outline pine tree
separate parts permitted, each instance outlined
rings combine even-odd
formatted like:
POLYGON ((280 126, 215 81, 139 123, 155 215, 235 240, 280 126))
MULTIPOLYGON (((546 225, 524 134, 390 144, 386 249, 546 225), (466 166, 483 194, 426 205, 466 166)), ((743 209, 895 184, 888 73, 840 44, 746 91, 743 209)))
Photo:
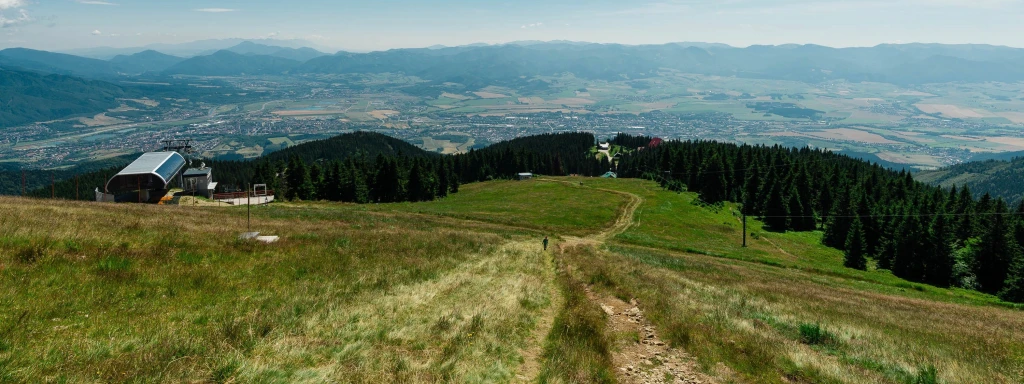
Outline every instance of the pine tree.
POLYGON ((787 199, 783 192, 783 185, 776 179, 772 184, 771 192, 769 192, 768 199, 765 203, 765 211, 764 223, 773 231, 785 232, 789 226, 790 212, 787 199))
POLYGON ((700 175, 699 195, 702 201, 709 204, 716 204, 725 201, 727 196, 727 183, 725 177, 724 166, 721 157, 716 154, 710 157, 701 168, 700 175))
POLYGON ((851 268, 862 270, 867 270, 866 246, 863 226, 859 218, 855 218, 851 225, 845 245, 845 251, 844 266, 851 268))
POLYGON ((410 171, 407 185, 406 187, 409 201, 415 202, 432 200, 432 195, 428 198, 426 190, 426 184, 424 180, 423 173, 419 165, 420 164, 415 164, 410 171))
POLYGON ((974 271, 982 291, 994 294, 1000 292, 1007 277, 1016 249, 1016 241, 1010 235, 1007 215, 1008 211, 1006 204, 1002 199, 998 199, 993 206, 989 219, 980 225, 982 229, 981 244, 974 262, 974 271))
POLYGON ((998 295, 1003 300, 1018 303, 1024 303, 1024 257, 1018 249, 1014 263, 1003 285, 1004 285, 998 295))
POLYGON ((749 172, 743 188, 742 212, 747 215, 758 215, 760 212, 758 205, 758 196, 762 184, 760 172, 760 168, 756 162, 749 172))
POLYGON ((936 286, 945 287, 949 286, 955 261, 953 254, 953 249, 951 243, 952 233, 947 216, 942 214, 938 214, 933 219, 930 226, 928 239, 929 249, 925 256, 925 282, 936 286))

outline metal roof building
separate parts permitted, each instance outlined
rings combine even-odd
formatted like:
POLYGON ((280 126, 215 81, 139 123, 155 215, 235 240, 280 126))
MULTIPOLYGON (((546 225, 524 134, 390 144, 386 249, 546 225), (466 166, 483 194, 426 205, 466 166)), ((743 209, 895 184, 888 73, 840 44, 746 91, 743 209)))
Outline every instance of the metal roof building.
POLYGON ((134 161, 108 181, 105 188, 108 193, 143 190, 168 190, 174 179, 186 165, 186 159, 176 152, 151 152, 144 154, 134 161))

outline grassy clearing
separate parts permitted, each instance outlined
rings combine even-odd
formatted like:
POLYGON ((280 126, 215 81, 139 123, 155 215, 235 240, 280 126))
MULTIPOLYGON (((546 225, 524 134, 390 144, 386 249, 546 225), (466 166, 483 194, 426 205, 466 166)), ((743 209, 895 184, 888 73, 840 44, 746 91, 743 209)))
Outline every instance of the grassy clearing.
POLYGON ((384 205, 370 208, 381 211, 404 211, 483 221, 499 224, 532 229, 555 234, 584 235, 596 232, 612 224, 627 199, 618 195, 594 191, 588 188, 538 180, 525 181, 497 181, 465 185, 460 188, 460 192, 445 199, 426 203, 408 203, 384 205))
POLYGON ((525 348, 542 311, 552 304, 550 268, 537 244, 517 242, 514 235, 440 227, 419 217, 390 216, 340 209, 310 215, 308 207, 256 209, 257 229, 284 238, 280 244, 261 246, 234 240, 245 224, 243 210, 66 203, 0 198, 0 382, 140 382, 191 381, 238 382, 350 381, 355 382, 509 381, 523 359, 519 351, 525 348))

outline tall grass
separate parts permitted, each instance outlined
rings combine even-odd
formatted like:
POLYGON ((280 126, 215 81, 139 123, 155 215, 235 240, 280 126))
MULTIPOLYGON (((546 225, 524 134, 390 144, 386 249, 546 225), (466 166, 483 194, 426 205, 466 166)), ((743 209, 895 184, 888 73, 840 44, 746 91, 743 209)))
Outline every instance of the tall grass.
POLYGON ((236 239, 245 228, 244 210, 76 203, 0 198, 0 367, 0 382, 430 382, 437 381, 476 382, 507 381, 514 375, 540 315, 551 304, 549 272, 538 242, 515 242, 519 232, 484 228, 474 232, 417 216, 381 215, 342 205, 323 210, 303 206, 261 208, 254 211, 254 229, 283 238, 278 244, 262 245, 236 239))
POLYGON ((559 286, 565 299, 564 306, 555 318, 554 326, 548 336, 543 354, 544 364, 538 380, 542 383, 611 383, 615 382, 611 359, 610 344, 606 331, 607 320, 603 311, 588 298, 581 282, 576 280, 562 265, 558 276, 559 286))

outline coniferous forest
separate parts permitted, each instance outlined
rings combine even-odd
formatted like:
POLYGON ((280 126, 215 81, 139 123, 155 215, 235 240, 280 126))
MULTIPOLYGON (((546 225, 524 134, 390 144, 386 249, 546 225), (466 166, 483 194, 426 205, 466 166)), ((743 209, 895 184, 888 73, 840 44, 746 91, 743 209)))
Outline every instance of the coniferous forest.
MULTIPOLYGON (((704 204, 739 203, 744 214, 762 220, 770 231, 823 231, 822 243, 845 252, 847 268, 866 269, 870 261, 904 279, 944 287, 955 286, 998 295, 1006 301, 1024 302, 1024 203, 1011 207, 1004 200, 984 195, 977 199, 967 187, 944 189, 915 181, 909 172, 889 170, 877 165, 822 150, 741 145, 704 141, 665 141, 639 136, 620 135, 610 141, 627 149, 615 165, 591 155, 596 138, 590 133, 559 133, 519 138, 462 154, 443 156, 426 152, 399 140, 373 133, 359 132, 295 146, 254 161, 210 161, 216 179, 227 191, 244 189, 248 183, 267 184, 279 197, 291 200, 321 200, 360 203, 434 200, 458 192, 460 184, 515 177, 520 172, 559 176, 570 175, 597 176, 614 169, 621 178, 643 178, 655 180, 668 190, 697 192, 704 204)), ((55 186, 57 197, 74 199, 75 183, 70 179, 55 186)), ((104 171, 81 175, 78 179, 101 182, 104 171)), ((49 198, 51 188, 39 188, 30 195, 49 198)))
MULTIPOLYGON (((759 218, 773 231, 806 231, 823 230, 822 244, 845 251, 845 266, 866 270, 869 259, 874 260, 878 268, 891 270, 897 277, 943 287, 956 286, 998 295, 1006 301, 1024 302, 1024 203, 1011 207, 1001 199, 994 199, 987 194, 977 199, 968 188, 943 189, 915 181, 909 173, 892 171, 863 161, 821 150, 740 145, 701 141, 669 141, 623 155, 618 165, 619 177, 649 178, 672 190, 697 192, 704 203, 716 204, 728 201, 740 203, 744 214, 759 218)), ((613 141, 634 145, 650 139, 620 136, 613 141)))

